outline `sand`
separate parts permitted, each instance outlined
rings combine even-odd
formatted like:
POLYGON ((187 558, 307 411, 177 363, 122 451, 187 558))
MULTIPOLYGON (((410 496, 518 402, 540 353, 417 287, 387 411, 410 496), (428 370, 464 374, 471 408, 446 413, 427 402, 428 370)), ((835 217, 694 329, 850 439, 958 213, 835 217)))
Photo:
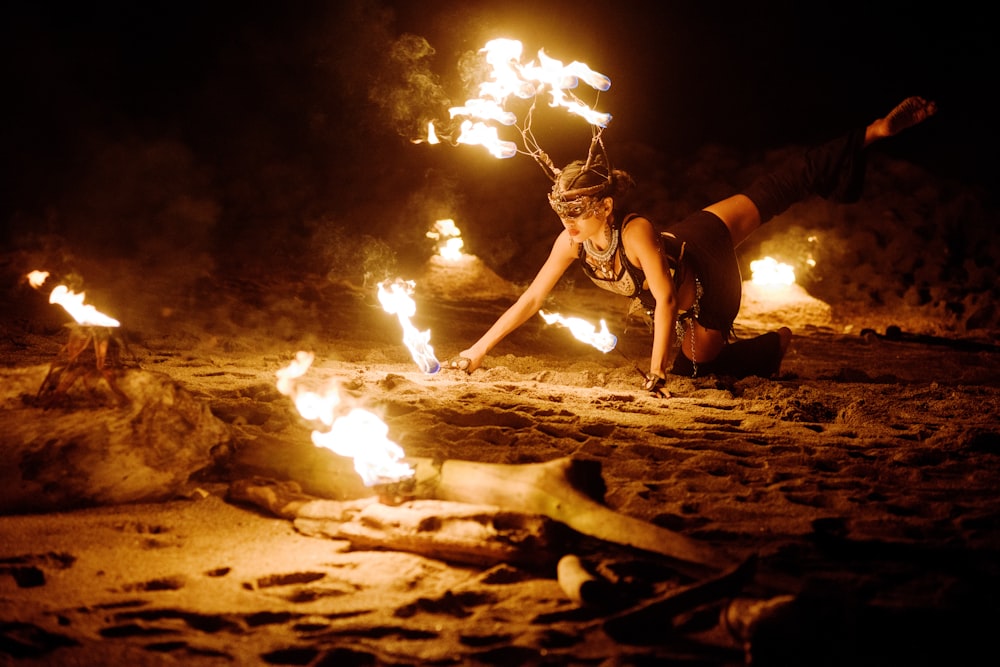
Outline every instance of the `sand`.
MULTIPOLYGON (((605 354, 573 339, 566 329, 533 320, 495 349, 479 371, 423 373, 402 343, 401 324, 380 306, 373 286, 290 272, 256 280, 200 282, 198 292, 145 278, 144 300, 161 299, 159 309, 136 303, 126 311, 124 372, 154 376, 209 411, 227 435, 209 465, 170 487, 166 499, 5 513, 0 522, 0 662, 20 665, 215 664, 482 664, 889 665, 984 664, 998 592, 1000 355, 988 340, 956 336, 880 338, 892 313, 837 310, 796 287, 765 289, 748 284, 737 334, 751 335, 783 322, 797 333, 779 376, 772 378, 669 378, 669 400, 644 394, 632 362, 643 363, 651 336, 639 325, 622 331, 623 303, 579 283, 556 290, 551 309, 607 323, 620 336, 617 350, 605 354), (568 540, 564 548, 619 594, 616 604, 574 601, 548 565, 458 563, 398 549, 353 549, 350 542, 302 533, 293 521, 228 496, 237 479, 292 480, 317 497, 353 496, 366 487, 346 478, 344 458, 311 444, 309 423, 275 387, 276 375, 301 349, 316 355, 309 378, 337 381, 351 401, 377 415, 407 456, 526 466, 566 457, 596 462, 606 486, 603 502, 616 512, 685 536, 752 569, 689 603, 632 615, 645 603, 714 579, 720 569, 692 570, 669 558, 599 540, 568 540)), ((5 390, 1 419, 9 428, 69 416, 87 430, 118 409, 102 380, 87 391, 80 380, 62 403, 46 408, 30 398, 66 343, 65 315, 40 292, 16 283, 5 297, 16 313, 3 339, 5 390)), ((481 333, 518 291, 475 257, 452 263, 432 257, 414 274, 417 329, 430 331, 435 354, 443 361, 481 333)), ((88 267, 93 283, 140 281, 141 267, 124 262, 88 267)), ((12 256, 7 266, 12 277, 26 257, 12 256)))

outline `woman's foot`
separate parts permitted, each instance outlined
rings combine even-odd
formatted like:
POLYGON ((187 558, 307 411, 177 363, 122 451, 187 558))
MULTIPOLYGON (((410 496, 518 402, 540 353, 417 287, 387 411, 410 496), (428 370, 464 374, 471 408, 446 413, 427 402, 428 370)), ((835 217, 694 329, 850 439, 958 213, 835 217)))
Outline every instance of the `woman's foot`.
POLYGON ((918 96, 906 98, 883 118, 876 120, 867 127, 865 141, 866 145, 878 139, 894 136, 902 131, 920 123, 935 114, 937 110, 935 103, 918 96))

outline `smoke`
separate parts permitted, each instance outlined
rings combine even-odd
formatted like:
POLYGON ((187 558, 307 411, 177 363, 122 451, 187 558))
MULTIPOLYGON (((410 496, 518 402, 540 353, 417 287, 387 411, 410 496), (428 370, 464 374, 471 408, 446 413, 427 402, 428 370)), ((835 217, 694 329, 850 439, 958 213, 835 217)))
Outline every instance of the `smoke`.
POLYGON ((424 37, 405 33, 387 47, 383 66, 369 90, 368 98, 383 114, 387 125, 391 127, 401 136, 410 140, 426 137, 428 122, 441 117, 449 105, 448 98, 441 86, 436 75, 430 68, 431 59, 436 52, 424 37))

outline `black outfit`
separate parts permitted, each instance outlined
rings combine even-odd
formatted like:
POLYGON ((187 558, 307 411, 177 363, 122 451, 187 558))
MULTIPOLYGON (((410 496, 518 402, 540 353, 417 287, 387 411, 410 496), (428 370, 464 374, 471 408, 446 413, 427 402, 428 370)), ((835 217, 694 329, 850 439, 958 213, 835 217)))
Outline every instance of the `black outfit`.
MULTIPOLYGON (((751 375, 766 377, 776 373, 781 362, 780 337, 773 332, 747 340, 730 341, 732 330, 741 303, 742 280, 735 248, 727 227, 718 216, 706 211, 699 211, 668 227, 661 235, 675 285, 679 287, 691 272, 696 278, 700 293, 693 308, 681 315, 680 320, 692 318, 705 328, 721 331, 727 342, 720 354, 710 362, 691 361, 682 352, 676 355, 671 373, 693 377, 710 374, 744 377, 751 375)), ((857 201, 861 195, 866 165, 864 149, 864 129, 859 129, 819 146, 804 151, 755 181, 742 192, 755 204, 764 223, 796 203, 813 195, 845 203, 857 201)), ((629 262, 620 243, 617 251, 621 268, 611 280, 598 276, 585 260, 581 263, 587 276, 600 287, 638 300, 648 314, 655 308, 655 300, 645 285, 644 273, 629 262)), ((622 220, 622 230, 636 215, 631 213, 622 220)), ((583 261, 586 255, 581 243, 580 257, 583 261)))

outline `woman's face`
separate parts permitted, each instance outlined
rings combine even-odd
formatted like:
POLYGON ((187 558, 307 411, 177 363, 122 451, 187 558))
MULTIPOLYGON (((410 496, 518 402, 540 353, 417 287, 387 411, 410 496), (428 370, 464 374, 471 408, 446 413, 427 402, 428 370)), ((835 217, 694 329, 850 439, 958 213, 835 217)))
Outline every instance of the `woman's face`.
POLYGON ((559 203, 558 207, 554 207, 570 237, 577 243, 599 234, 603 235, 603 231, 611 205, 611 198, 598 199, 591 197, 582 197, 570 202, 559 203))

